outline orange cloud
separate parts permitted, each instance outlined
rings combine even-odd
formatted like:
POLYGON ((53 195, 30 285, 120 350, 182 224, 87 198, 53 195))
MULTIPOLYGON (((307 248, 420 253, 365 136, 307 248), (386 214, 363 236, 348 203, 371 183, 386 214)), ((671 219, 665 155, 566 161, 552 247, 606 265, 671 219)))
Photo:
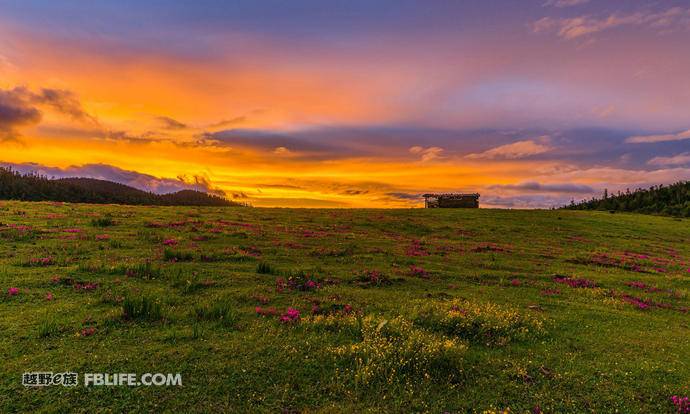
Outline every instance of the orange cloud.
POLYGON ((532 140, 524 140, 496 147, 480 153, 469 154, 466 157, 470 159, 518 159, 545 153, 551 150, 551 147, 548 145, 549 139, 546 135, 532 140))
POLYGON ((423 162, 431 161, 435 159, 441 158, 444 151, 444 149, 439 147, 434 146, 426 148, 419 146, 414 146, 409 149, 409 153, 420 155, 423 162))

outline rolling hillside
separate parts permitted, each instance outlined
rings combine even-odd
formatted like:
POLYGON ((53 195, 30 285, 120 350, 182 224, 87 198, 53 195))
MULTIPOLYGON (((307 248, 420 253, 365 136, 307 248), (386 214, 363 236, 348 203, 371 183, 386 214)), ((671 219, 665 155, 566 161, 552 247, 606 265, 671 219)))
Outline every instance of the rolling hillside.
POLYGON ((53 201, 100 204, 160 205, 232 206, 241 206, 220 196, 192 190, 184 190, 168 194, 155 194, 114 182, 89 178, 68 178, 52 180, 45 177, 33 174, 23 175, 9 169, 0 167, 0 199, 28 201, 53 201))
POLYGON ((690 396, 690 289, 690 222, 685 219, 633 214, 561 210, 418 209, 406 210, 233 209, 210 207, 147 207, 2 201, 0 205, 0 345, 0 412, 201 412, 318 413, 346 412, 517 413, 668 413, 677 412, 672 398, 690 396), (183 386, 84 386, 84 373, 149 373, 180 374, 183 386), (79 386, 24 387, 23 372, 78 372, 79 386))

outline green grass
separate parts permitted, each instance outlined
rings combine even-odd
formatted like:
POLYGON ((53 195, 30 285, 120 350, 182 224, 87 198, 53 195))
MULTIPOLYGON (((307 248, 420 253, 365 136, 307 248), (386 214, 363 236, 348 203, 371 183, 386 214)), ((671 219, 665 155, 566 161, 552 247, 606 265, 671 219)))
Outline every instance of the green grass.
POLYGON ((193 261, 194 257, 193 253, 186 251, 177 250, 168 248, 164 249, 164 261, 180 262, 187 261, 193 261))
POLYGON ((108 227, 113 226, 117 223, 110 217, 102 217, 100 218, 95 218, 91 220, 91 225, 95 227, 108 227))
POLYGON ((261 274, 275 274, 276 270, 269 264, 265 262, 260 262, 259 264, 258 262, 256 269, 256 273, 261 274))
POLYGON ((338 210, 104 206, 52 203, 0 202, 0 412, 170 412, 479 412, 511 408, 512 412, 610 412, 632 413, 673 412, 671 396, 690 393, 690 247, 690 220, 638 215, 571 211, 445 210, 338 210), (181 373, 183 387, 83 387, 84 372, 181 373), (73 387, 24 388, 20 376, 28 371, 79 372, 81 385, 73 387))
POLYGON ((38 326, 38 338, 46 338, 52 336, 57 335, 59 331, 59 328, 55 320, 51 318, 40 322, 38 326))
POLYGON ((128 297, 130 296, 124 298, 122 305, 122 315, 124 319, 131 320, 137 320, 158 321, 162 319, 163 315, 160 304, 158 299, 145 296, 141 297, 128 297))
POLYGON ((239 315, 236 313, 234 304, 227 299, 222 299, 216 301, 211 304, 203 305, 197 305, 194 310, 195 315, 197 320, 212 321, 216 321, 226 326, 234 326, 237 322, 239 315))

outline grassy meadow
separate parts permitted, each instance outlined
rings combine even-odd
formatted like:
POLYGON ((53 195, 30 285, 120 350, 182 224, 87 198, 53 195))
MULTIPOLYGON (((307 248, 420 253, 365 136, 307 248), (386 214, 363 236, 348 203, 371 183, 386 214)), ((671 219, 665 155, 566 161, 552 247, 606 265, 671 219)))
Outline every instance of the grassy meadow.
POLYGON ((436 210, 334 210, 192 207, 145 207, 0 201, 0 412, 286 412, 465 412, 558 413, 571 412, 670 413, 682 411, 670 398, 690 396, 690 220, 663 217, 578 211, 436 210), (82 374, 91 373, 181 373, 183 386, 83 386, 82 374), (23 387, 23 372, 79 372, 79 386, 23 387))

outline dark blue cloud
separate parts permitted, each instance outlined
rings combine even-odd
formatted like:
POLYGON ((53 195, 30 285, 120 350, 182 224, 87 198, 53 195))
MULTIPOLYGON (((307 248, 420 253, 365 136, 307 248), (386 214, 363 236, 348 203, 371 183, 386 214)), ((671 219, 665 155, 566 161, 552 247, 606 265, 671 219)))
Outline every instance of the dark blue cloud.
POLYGON ((495 185, 487 187, 490 189, 515 190, 523 192, 557 193, 589 194, 597 192, 592 186, 569 183, 551 184, 544 184, 533 181, 523 182, 523 183, 507 185, 495 185))
POLYGON ((35 92, 22 86, 6 90, 0 89, 0 139, 10 139, 19 137, 18 127, 27 125, 38 124, 42 118, 41 108, 49 108, 54 111, 80 121, 93 125, 97 125, 98 121, 84 110, 80 102, 74 94, 67 90, 43 88, 35 92))
POLYGON ((525 140, 545 140, 550 150, 521 159, 533 161, 561 161, 577 165, 583 168, 601 166, 642 170, 651 170, 656 168, 647 162, 654 157, 670 157, 688 150, 684 141, 657 142, 643 145, 629 144, 626 139, 646 132, 633 130, 625 131, 597 128, 567 130, 563 131, 547 129, 509 130, 481 129, 459 130, 402 126, 370 126, 346 127, 330 126, 286 132, 240 129, 236 129, 203 134, 201 140, 212 140, 223 145, 255 148, 269 152, 280 146, 298 153, 300 157, 311 159, 334 159, 354 157, 410 158, 409 148, 415 146, 443 148, 444 157, 462 157, 487 151, 497 147, 525 140))

